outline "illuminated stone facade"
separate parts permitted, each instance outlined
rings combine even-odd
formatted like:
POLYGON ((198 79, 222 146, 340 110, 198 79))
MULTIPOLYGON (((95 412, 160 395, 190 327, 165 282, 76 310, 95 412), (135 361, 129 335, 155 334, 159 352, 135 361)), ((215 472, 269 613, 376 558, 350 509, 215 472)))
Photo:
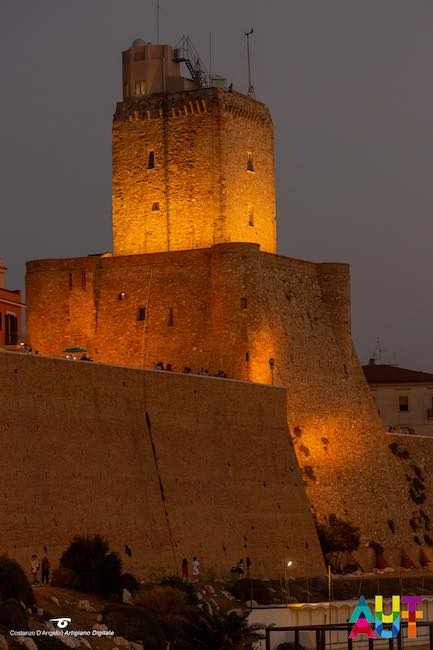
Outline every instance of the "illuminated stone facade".
MULTIPOLYGON (((389 447, 391 439, 385 437, 362 370, 352 346, 350 316, 350 277, 345 264, 318 264, 275 255, 275 191, 272 125, 267 107, 251 98, 216 88, 177 91, 126 98, 117 108, 113 125, 113 212, 114 256, 34 261, 27 264, 28 330, 33 348, 44 354, 60 355, 67 346, 85 347, 96 361, 148 368, 157 362, 170 363, 175 371, 207 369, 211 374, 223 370, 230 378, 286 386, 290 445, 295 447, 312 508, 320 521, 333 513, 361 528, 365 567, 371 560, 366 544, 372 540, 385 546, 388 561, 399 564, 403 545, 416 560, 423 537, 414 539, 413 513, 418 507, 407 484, 407 473, 389 447), (387 502, 396 505, 391 517, 387 512, 387 502)), ((245 431, 239 441, 239 454, 254 443, 245 431)), ((273 535, 273 521, 269 519, 269 537, 273 535)), ((182 419, 182 409, 175 416, 182 419)))

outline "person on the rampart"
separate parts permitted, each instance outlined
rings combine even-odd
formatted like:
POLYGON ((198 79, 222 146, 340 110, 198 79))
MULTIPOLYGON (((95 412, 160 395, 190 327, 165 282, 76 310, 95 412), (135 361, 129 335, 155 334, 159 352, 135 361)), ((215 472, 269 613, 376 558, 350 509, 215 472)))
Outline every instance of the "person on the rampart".
POLYGON ((41 564, 41 583, 44 584, 44 583, 48 584, 49 582, 49 577, 50 563, 46 554, 45 554, 42 559, 41 564))
POLYGON ((189 568, 188 561, 185 557, 182 562, 182 579, 184 582, 188 582, 189 580, 189 568))
POLYGON ((40 566, 39 560, 37 559, 37 555, 34 554, 32 555, 31 566, 32 584, 34 585, 39 584, 38 574, 40 566))
POLYGON ((194 556, 192 563, 192 582, 199 582, 200 580, 200 564, 196 556, 194 556))
POLYGON ((250 577, 251 567, 251 561, 249 557, 247 557, 246 560, 246 565, 247 577, 250 577))

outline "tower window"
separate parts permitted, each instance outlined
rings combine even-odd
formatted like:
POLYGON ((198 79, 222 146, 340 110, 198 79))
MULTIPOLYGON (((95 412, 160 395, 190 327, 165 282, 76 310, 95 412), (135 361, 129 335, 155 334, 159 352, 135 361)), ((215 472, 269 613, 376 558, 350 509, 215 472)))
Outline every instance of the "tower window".
POLYGON ((168 326, 173 326, 173 309, 171 306, 168 311, 168 315, 167 322, 168 326))
POLYGON ((135 83, 135 95, 142 95, 146 94, 146 82, 143 80, 136 80, 135 83))
POLYGON ((240 305, 241 309, 246 309, 247 307, 247 298, 244 298, 244 297, 240 299, 240 305))
POLYGON ((145 319, 146 312, 145 307, 138 307, 137 310, 137 321, 144 321, 145 319))
POLYGON ((408 396, 400 396, 399 399, 399 411, 401 412, 405 412, 409 411, 409 409, 408 396))
POLYGON ((247 170, 251 172, 254 172, 254 162, 253 155, 251 152, 247 152, 247 170))
POLYGON ((81 274, 81 285, 84 290, 86 287, 86 271, 82 271, 81 274))
POLYGON ((69 289, 71 290, 73 285, 72 282, 72 272, 69 272, 69 289))
POLYGON ((160 205, 158 201, 154 201, 152 204, 152 211, 159 211, 160 209, 160 205))
POLYGON ((155 153, 152 149, 149 153, 148 160, 147 169, 154 169, 155 165, 155 153))
POLYGON ((254 226, 254 206, 250 205, 248 207, 248 220, 249 226, 254 226))

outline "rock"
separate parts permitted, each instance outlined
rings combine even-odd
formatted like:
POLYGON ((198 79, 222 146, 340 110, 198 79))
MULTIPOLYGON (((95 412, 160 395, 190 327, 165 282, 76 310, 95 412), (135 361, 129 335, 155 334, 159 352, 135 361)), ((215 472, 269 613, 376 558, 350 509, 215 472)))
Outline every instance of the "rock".
POLYGON ((98 613, 96 617, 96 621, 99 623, 102 623, 103 621, 103 619, 102 614, 98 613))
POLYGON ((6 639, 3 635, 0 634, 0 650, 8 650, 8 645, 6 639))
POLYGON ((53 596, 50 596, 51 601, 55 603, 58 607, 61 607, 60 603, 57 597, 53 596))
POLYGON ((86 646, 87 648, 91 650, 92 647, 90 643, 87 638, 81 637, 81 644, 86 646))
POLYGON ((76 648, 80 646, 81 642, 78 638, 75 638, 67 636, 59 636, 58 639, 63 643, 69 647, 72 648, 76 648))
POLYGON ((143 644, 139 642, 130 642, 130 644, 131 650, 143 650, 143 644))
POLYGON ((96 624, 92 626, 94 627, 91 629, 96 630, 103 631, 107 631, 108 629, 107 625, 106 625, 102 623, 96 623, 96 624))
POLYGON ((119 647, 117 648, 129 648, 130 646, 130 642, 126 639, 122 637, 117 637, 117 636, 113 638, 113 642, 119 647))
POLYGON ((22 645, 28 650, 38 650, 38 648, 35 642, 29 637, 15 637, 16 642, 17 641, 22 645))
POLYGON ((224 597, 230 600, 235 600, 235 597, 230 593, 224 589, 223 588, 221 592, 224 597))
POLYGON ((88 612, 96 612, 96 609, 92 606, 88 600, 79 600, 77 605, 78 609, 88 612))
POLYGON ((44 612, 43 608, 39 608, 39 606, 36 610, 36 612, 37 616, 42 617, 44 612))
POLYGON ((124 588, 122 590, 122 602, 125 603, 129 604, 133 604, 133 598, 131 593, 128 589, 124 588))
POLYGON ((205 588, 211 595, 215 595, 215 589, 210 585, 206 585, 205 588))
POLYGON ((246 603, 246 607, 249 608, 253 608, 258 606, 258 603, 254 600, 248 600, 246 603))

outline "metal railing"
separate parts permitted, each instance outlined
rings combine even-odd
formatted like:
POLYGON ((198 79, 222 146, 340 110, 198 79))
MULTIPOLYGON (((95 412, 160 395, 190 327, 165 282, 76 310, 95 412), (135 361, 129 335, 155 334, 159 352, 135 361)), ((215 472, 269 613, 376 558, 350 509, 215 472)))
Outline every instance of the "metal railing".
MULTIPOLYGON (((315 646, 316 650, 326 650, 326 646, 337 645, 332 643, 332 633, 341 632, 347 632, 347 638, 344 644, 347 650, 353 650, 355 640, 348 637, 353 626, 348 623, 343 624, 325 624, 321 625, 289 626, 279 627, 281 626, 268 625, 265 629, 265 646, 266 650, 271 650, 271 637, 272 633, 291 632, 294 634, 294 642, 290 642, 291 647, 295 650, 303 650, 303 646, 300 643, 300 634, 303 632, 315 634, 316 645, 315 646), (326 641, 326 633, 329 633, 329 642, 326 641)), ((413 640, 402 636, 402 630, 407 629, 409 623, 405 622, 400 622, 400 631, 397 636, 387 639, 379 637, 375 639, 367 638, 363 635, 356 641, 361 641, 368 642, 368 650, 374 650, 375 644, 379 644, 382 648, 384 644, 388 643, 388 650, 394 650, 395 646, 399 650, 403 650, 403 644, 413 640)), ((428 646, 429 650, 433 650, 433 621, 417 621, 417 640, 424 635, 425 641, 424 646, 428 646), (418 635, 420 628, 428 628, 428 634, 422 635, 418 635)), ((341 642, 338 642, 338 647, 342 647, 341 642)))

